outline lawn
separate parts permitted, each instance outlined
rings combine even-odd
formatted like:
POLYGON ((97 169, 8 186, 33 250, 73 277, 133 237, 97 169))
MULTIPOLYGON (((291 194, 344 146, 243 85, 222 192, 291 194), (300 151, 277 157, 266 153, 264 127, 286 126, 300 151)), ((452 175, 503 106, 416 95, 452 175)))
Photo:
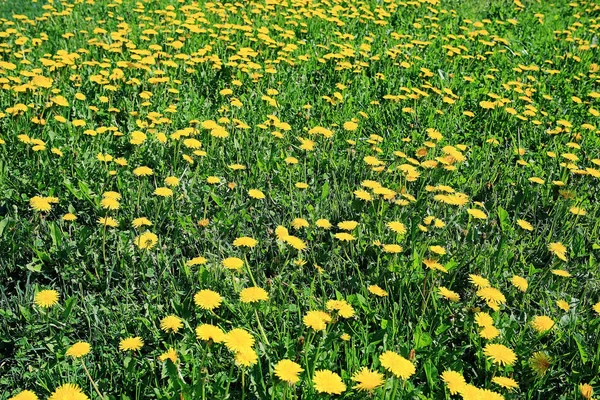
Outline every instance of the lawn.
POLYGON ((600 4, 582 1, 295 0, 225 1, 153 0, 0 0, 0 400, 267 399, 591 399, 600 388, 600 53, 600 4))

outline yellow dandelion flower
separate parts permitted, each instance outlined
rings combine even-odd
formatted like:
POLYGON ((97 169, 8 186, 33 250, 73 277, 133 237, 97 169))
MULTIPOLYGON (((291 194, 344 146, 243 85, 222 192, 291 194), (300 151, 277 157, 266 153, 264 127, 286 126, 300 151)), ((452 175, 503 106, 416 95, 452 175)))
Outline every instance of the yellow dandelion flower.
POLYGON ((244 263, 240 258, 234 257, 229 257, 223 260, 222 261, 222 265, 226 268, 228 269, 239 270, 243 267, 244 263))
POLYGON ((283 359, 277 363, 274 367, 274 373, 279 379, 292 385, 300 381, 299 374, 304 371, 299 364, 287 359, 283 359))
POLYGON ((531 326, 538 332, 542 333, 550 330, 554 327, 555 323, 550 317, 544 316, 535 316, 531 321, 531 326))
POLYGON ((518 289, 523 292, 527 292, 526 291, 528 287, 528 283, 526 279, 522 277, 516 275, 514 276, 513 276, 511 280, 511 284, 518 289))
POLYGON ((451 395, 457 394, 462 392, 466 384, 466 382, 462 374, 458 372, 450 370, 445 370, 441 375, 442 379, 444 382, 451 395))
POLYGON ((393 374, 397 377, 405 380, 409 378, 416 373, 416 369, 413 363, 407 359, 400 355, 391 351, 387 351, 379 356, 379 360, 383 368, 384 368, 393 374))
POLYGON ((8 399, 11 400, 38 400, 38 396, 33 392, 28 390, 25 390, 20 392, 14 396, 8 399))
POLYGON ((66 383, 56 388, 48 400, 89 400, 88 396, 84 394, 80 387, 76 384, 66 383))
POLYGON ((225 346, 232 352, 238 352, 244 349, 251 348, 254 344, 255 339, 250 333, 243 329, 239 328, 235 328, 225 334, 224 341, 225 346))
POLYGON ((57 304, 59 297, 59 293, 55 290, 43 290, 35 294, 34 303, 38 306, 44 308, 49 308, 57 304))
POLYGON ((236 352, 235 356, 235 360, 236 364, 245 367, 250 367, 256 364, 258 360, 258 356, 255 350, 251 348, 244 348, 236 352))
POLYGON ((522 229, 529 231, 533 231, 533 226, 528 222, 524 220, 518 218, 517 223, 522 229))
POLYGON ((136 351, 141 349, 144 344, 143 340, 139 337, 127 337, 129 338, 122 339, 119 344, 119 349, 122 351, 136 351))
POLYGON ((353 386, 353 389, 357 389, 361 391, 372 391, 376 388, 380 386, 384 383, 384 375, 380 373, 372 371, 365 367, 362 368, 362 369, 354 374, 351 379, 357 383, 357 385, 353 386))
POLYGON ((442 286, 438 288, 438 293, 443 297, 453 302, 458 302, 460 299, 460 295, 457 293, 442 286))
POLYGON ((250 287, 243 289, 240 293, 240 300, 244 303, 251 303, 268 300, 269 297, 267 291, 259 287, 250 287))
POLYGON ((169 315, 165 317, 160 321, 160 327, 163 331, 169 333, 167 332, 177 333, 183 326, 183 320, 180 318, 174 315, 169 315))
POLYGON ((303 318, 304 325, 317 331, 321 331, 326 329, 326 324, 331 321, 331 316, 323 311, 308 311, 303 318))
POLYGON ((206 341, 212 341, 215 343, 220 343, 224 342, 225 338, 225 333, 219 327, 209 324, 202 324, 195 329, 196 337, 201 340, 206 341))
POLYGON ((514 379, 506 377, 502 377, 498 376, 493 378, 492 377, 492 382, 498 385, 511 391, 519 389, 519 385, 518 384, 514 379))
POLYGON ((549 251, 555 255, 560 259, 564 261, 568 261, 566 255, 567 249, 562 243, 558 242, 553 242, 548 245, 548 247, 549 251))
POLYGON ((222 298, 220 294, 214 291, 207 289, 203 289, 205 290, 201 290, 194 295, 194 303, 200 308, 206 310, 213 310, 219 307, 222 302, 222 298))
POLYGON ((159 357, 159 360, 162 362, 169 360, 173 363, 176 363, 178 359, 177 351, 173 348, 169 348, 166 352, 162 353, 159 357))
POLYGON ((529 365, 538 375, 543 376, 548 370, 552 366, 552 361, 551 357, 547 354, 543 352, 536 352, 529 358, 529 365))
POLYGON ((513 365, 517 359, 517 357, 513 350, 501 344, 488 344, 483 348, 483 353, 494 363, 500 365, 513 365))
POLYGON ((250 237, 241 237, 234 240, 233 245, 237 247, 245 247, 252 248, 256 246, 258 241, 250 237))
POLYGON ((70 356, 74 358, 78 358, 82 357, 86 355, 90 352, 91 348, 90 344, 86 342, 81 341, 76 343, 75 343, 68 348, 65 354, 66 356, 70 356))
POLYGON ((368 287, 368 291, 373 294, 380 297, 384 297, 388 296, 388 292, 384 290, 380 287, 377 285, 371 285, 368 287))
POLYGON ((261 191, 257 189, 252 189, 248 191, 248 195, 252 198, 257 199, 264 199, 265 197, 264 193, 261 191))
POLYGON ((313 384, 315 389, 318 393, 337 394, 341 394, 346 390, 346 386, 339 375, 331 371, 327 370, 316 370, 313 379, 313 384))

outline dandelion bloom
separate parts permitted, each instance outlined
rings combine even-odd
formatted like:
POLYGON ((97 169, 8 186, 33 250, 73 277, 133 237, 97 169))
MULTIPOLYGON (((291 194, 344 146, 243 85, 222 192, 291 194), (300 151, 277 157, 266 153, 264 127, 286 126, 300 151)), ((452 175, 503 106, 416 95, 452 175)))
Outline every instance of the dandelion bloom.
POLYGON ((205 290, 201 290, 194 295, 194 302, 199 308, 207 310, 212 310, 218 308, 222 302, 222 298, 220 294, 214 291, 207 289, 203 289, 205 290))
POLYGON ((264 199, 265 197, 264 193, 261 191, 257 189, 251 189, 248 191, 248 195, 252 198, 257 199, 264 199))
POLYGON ((564 261, 568 261, 566 255, 567 249, 562 243, 558 242, 553 242, 548 245, 548 247, 549 251, 555 255, 560 259, 564 261))
POLYGON ((384 244, 383 246, 383 250, 385 253, 396 254, 400 253, 404 250, 403 249, 400 245, 394 244, 384 244))
POLYGON ((493 379, 492 377, 492 382, 500 386, 509 390, 510 391, 515 390, 519 388, 518 384, 514 379, 506 377, 494 377, 493 379))
POLYGON ((38 396, 33 392, 28 390, 25 390, 8 399, 11 400, 38 400, 38 396))
POLYGON ((303 218, 295 218, 291 223, 291 225, 293 228, 299 230, 297 229, 305 228, 310 226, 307 220, 303 218))
POLYGON ((267 292, 263 289, 259 287, 251 287, 243 289, 240 293, 240 300, 244 303, 251 303, 268 300, 269 297, 267 292))
POLYGON ((251 348, 254 344, 255 339, 250 333, 243 329, 239 328, 235 328, 225 334, 224 341, 225 346, 231 351, 238 352, 242 350, 242 349, 251 348))
POLYGON ((169 331, 175 333, 177 333, 183 326, 183 320, 180 318, 174 315, 169 315, 165 317, 160 321, 160 328, 164 331, 168 333, 169 331))
POLYGON ((158 242, 158 236, 152 232, 146 231, 140 235, 135 238, 134 241, 135 245, 138 246, 139 249, 143 249, 148 250, 153 248, 158 242))
POLYGON ((584 384, 580 384, 579 387, 580 393, 584 399, 589 400, 587 399, 592 399, 593 393, 593 388, 590 384, 586 383, 584 384))
POLYGON ((56 388, 48 400, 89 400, 88 396, 84 394, 80 387, 76 384, 66 383, 56 388))
POLYGON ((385 369, 389 371, 397 377, 405 380, 409 378, 416 373, 416 369, 413 363, 407 359, 400 355, 391 351, 387 351, 379 356, 379 360, 381 364, 385 369))
POLYGON ((237 247, 242 247, 240 246, 251 248, 255 247, 258 241, 250 237, 241 237, 234 240, 233 245, 237 247))
POLYGON ((165 186, 166 185, 172 187, 178 186, 180 182, 179 178, 178 178, 174 176, 170 176, 164 179, 165 186))
POLYGON ((529 365, 538 375, 543 376, 552 365, 552 360, 549 355, 543 352, 536 352, 529 358, 529 365))
POLYGON ((169 348, 166 352, 162 353, 159 357, 159 360, 163 362, 167 360, 171 360, 174 363, 176 363, 178 359, 177 351, 173 348, 169 348))
POLYGON ((291 235, 288 235, 282 239, 285 242, 295 249, 299 251, 305 250, 307 247, 306 243, 301 239, 295 236, 291 235))
POLYGON ((550 330, 554 327, 555 323, 550 317, 544 316, 534 316, 531 322, 531 326, 538 332, 544 332, 550 330))
POLYGON ((316 391, 320 393, 335 394, 341 394, 346 390, 346 386, 339 375, 331 371, 327 370, 316 370, 313 379, 313 384, 316 391))
POLYGON ((324 229, 329 229, 333 226, 332 225, 329 220, 325 219, 318 219, 315 223, 316 226, 321 228, 324 229))
POLYGON ((489 340, 494 339, 500 335, 500 331, 495 327, 492 325, 488 325, 490 326, 486 326, 479 332, 479 336, 484 339, 489 340))
POLYGON ((384 297, 388 296, 388 292, 383 289, 377 285, 371 285, 368 287, 368 291, 373 294, 380 297, 384 297))
POLYGON ((170 188, 166 187, 159 187, 155 189, 154 194, 154 195, 162 197, 171 197, 173 196, 173 192, 170 188))
POLYGON ((341 221, 343 222, 338 223, 337 227, 340 229, 349 231, 353 230, 357 227, 359 223, 355 221, 341 221))
POLYGON ((523 292, 527 292, 526 291, 528 287, 528 283, 526 279, 522 277, 516 275, 514 276, 513 276, 511 280, 511 284, 518 289, 523 292))
POLYGON ((562 277, 571 277, 571 274, 567 271, 563 269, 554 269, 550 271, 553 274, 562 277))
POLYGON ((208 260, 205 258, 201 256, 199 256, 187 261, 186 264, 188 266, 202 265, 206 264, 208 260))
POLYGON ((35 295, 34 299, 34 303, 38 306, 44 308, 49 308, 57 304, 59 297, 59 293, 55 290, 42 290, 35 295))
POLYGON ((488 306, 495 310, 497 310, 500 304, 504 304, 506 301, 505 297, 499 290, 492 287, 488 287, 480 289, 476 292, 477 296, 485 300, 488 306))
POLYGON ((71 222, 77 220, 77 216, 75 214, 71 213, 67 213, 63 215, 62 220, 71 222))
POLYGON ((569 303, 564 300, 557 300, 556 303, 557 306, 562 310, 566 312, 570 311, 570 307, 569 303))
POLYGON ((97 222, 101 225, 109 227, 117 227, 119 224, 114 218, 110 217, 102 217, 98 219, 97 222))
POLYGON ((598 302, 592 307, 594 311, 598 314, 600 314, 600 302, 598 302))
POLYGON ((473 274, 469 274, 469 281, 478 288, 480 289, 484 288, 489 287, 491 286, 488 280, 478 275, 473 274))
POLYGON ((492 318, 488 313, 484 312, 479 312, 475 314, 475 321, 478 326, 481 327, 493 326, 494 322, 492 318))
POLYGON ((466 382, 462 374, 458 372, 450 370, 447 370, 442 373, 441 377, 449 391, 451 395, 453 395, 462 392, 463 388, 466 384, 466 382))
POLYGON ((524 220, 518 218, 517 223, 522 229, 529 231, 533 231, 533 226, 528 222, 524 220))
POLYGON ((438 291, 441 296, 453 302, 458 302, 460 299, 460 295, 457 293, 442 286, 438 288, 438 291))
POLYGON ((219 327, 209 324, 202 324, 195 329, 196 337, 201 340, 208 341, 212 341, 216 343, 222 343, 225 339, 225 334, 219 327))
POLYGON ((336 239, 340 240, 341 241, 354 241, 356 238, 352 235, 348 233, 344 232, 340 232, 342 233, 337 233, 334 235, 336 239))
POLYGON ((501 344, 488 344, 484 347, 483 352, 493 363, 501 365, 513 365, 517 359, 517 357, 513 350, 501 344))
POLYGON ((391 221, 386 224, 386 226, 394 232, 401 235, 405 234, 407 231, 406 227, 402 222, 396 221, 391 221))
POLYGON ((35 211, 39 211, 46 212, 50 211, 52 207, 50 203, 46 198, 38 196, 35 196, 30 199, 30 207, 35 211))
POLYGON ((327 310, 331 311, 332 310, 337 310, 339 315, 344 318, 348 319, 355 315, 355 310, 347 301, 343 300, 329 300, 326 305, 327 310))
POLYGON ((239 365, 246 367, 254 366, 257 362, 258 358, 256 351, 251 348, 244 348, 236 352, 235 357, 235 362, 239 365))
POLYGON ((135 219, 132 221, 132 226, 135 228, 139 228, 142 226, 150 226, 152 225, 151 221, 144 217, 140 217, 135 219))
POLYGON ((354 374, 351 379, 357 383, 357 385, 353 386, 353 389, 357 389, 361 391, 371 391, 380 386, 384 383, 384 375, 380 373, 372 371, 365 367, 362 368, 362 369, 354 374))
POLYGON ((140 350, 143 346, 144 344, 143 340, 139 337, 127 337, 129 338, 122 339, 119 344, 119 349, 122 351, 130 351, 128 350, 135 351, 140 350))
POLYGON ((467 211, 469 215, 476 219, 480 219, 484 220, 488 218, 487 214, 481 210, 479 209, 468 209, 467 211))
POLYGON ((114 198, 110 197, 106 197, 102 199, 100 203, 101 205, 104 209, 113 210, 117 210, 120 208, 120 204, 118 200, 114 198))
POLYGON ((331 321, 331 316, 323 311, 309 311, 303 318, 304 325, 317 331, 321 331, 326 329, 326 324, 331 321))
POLYGON ((300 365, 288 359, 280 360, 274 367, 274 372, 277 377, 283 381, 288 383, 292 385, 297 383, 300 379, 299 374, 304 371, 300 366, 300 365))
POLYGON ((153 174, 153 170, 146 166, 142 166, 135 168, 133 171, 134 175, 139 176, 148 176, 153 174))
POLYGON ((74 358, 78 358, 82 357, 86 355, 90 352, 91 348, 90 344, 86 342, 81 341, 75 343, 67 349, 66 353, 65 354, 66 356, 70 356, 74 358))
POLYGON ((223 260, 222 259, 222 264, 225 268, 238 270, 242 268, 244 264, 243 260, 240 259, 236 257, 230 257, 223 260))

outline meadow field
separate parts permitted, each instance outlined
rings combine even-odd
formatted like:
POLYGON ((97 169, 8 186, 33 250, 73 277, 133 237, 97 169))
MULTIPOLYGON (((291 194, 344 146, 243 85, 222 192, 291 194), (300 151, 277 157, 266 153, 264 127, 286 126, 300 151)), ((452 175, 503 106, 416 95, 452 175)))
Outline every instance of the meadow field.
POLYGON ((600 2, 573 0, 255 0, 0 0, 0 400, 277 399, 373 399, 556 400, 591 399, 600 391, 600 51, 600 2))

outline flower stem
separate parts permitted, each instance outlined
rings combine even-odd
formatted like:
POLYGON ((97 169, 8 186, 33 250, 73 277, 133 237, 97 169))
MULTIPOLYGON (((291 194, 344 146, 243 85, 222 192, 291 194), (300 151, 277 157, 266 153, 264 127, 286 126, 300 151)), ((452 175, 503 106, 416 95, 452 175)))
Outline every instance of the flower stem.
POLYGON ((257 311, 255 308, 255 314, 260 331, 267 346, 270 346, 270 344, 267 338, 266 334, 260 321, 260 319, 257 311))
POLYGON ((104 399, 104 397, 99 390, 95 382, 92 378, 82 358, 82 365, 85 372, 90 381, 96 392, 100 398, 100 399, 104 399))

